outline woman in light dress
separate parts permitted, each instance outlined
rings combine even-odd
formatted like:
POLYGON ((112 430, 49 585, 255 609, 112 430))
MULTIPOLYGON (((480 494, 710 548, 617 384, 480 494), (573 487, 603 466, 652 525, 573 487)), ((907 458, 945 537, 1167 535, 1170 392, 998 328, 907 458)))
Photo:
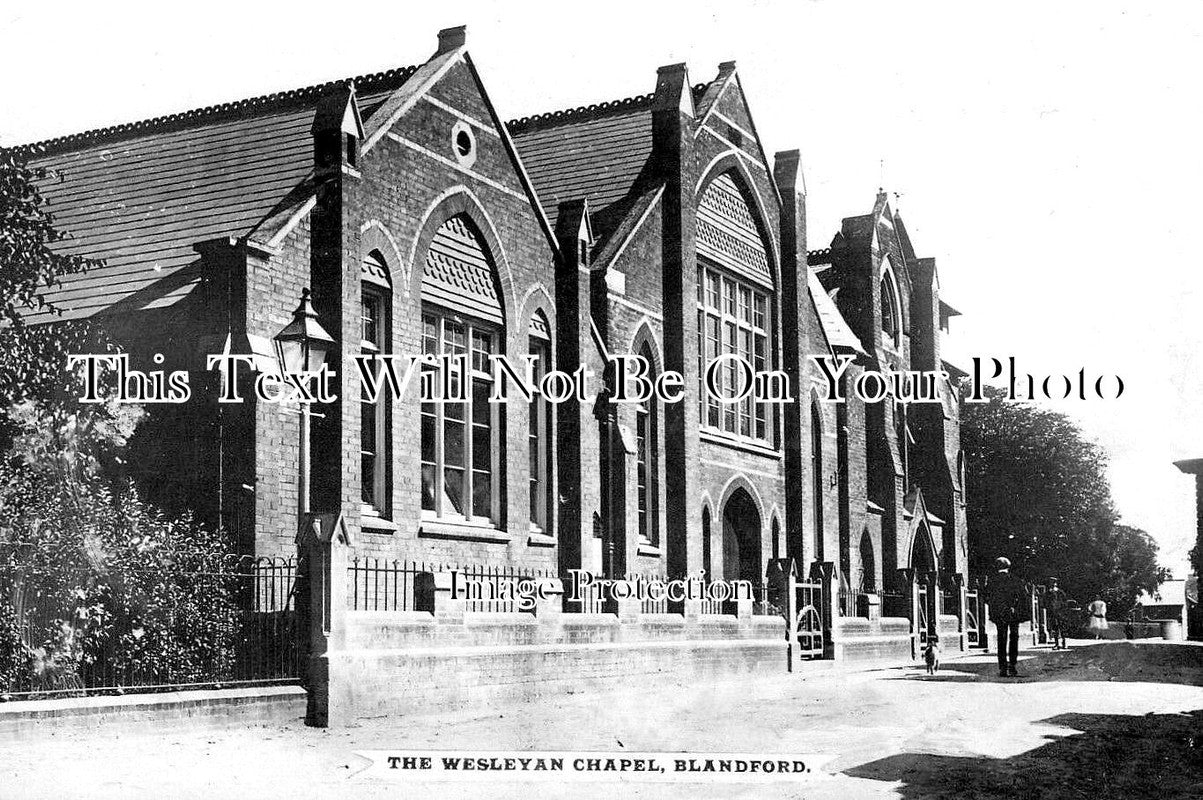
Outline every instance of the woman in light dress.
POLYGON ((1108 629, 1106 617, 1107 609, 1106 603, 1100 599, 1096 599, 1088 605, 1089 618, 1087 629, 1094 634, 1095 640, 1100 639, 1104 631, 1108 629))

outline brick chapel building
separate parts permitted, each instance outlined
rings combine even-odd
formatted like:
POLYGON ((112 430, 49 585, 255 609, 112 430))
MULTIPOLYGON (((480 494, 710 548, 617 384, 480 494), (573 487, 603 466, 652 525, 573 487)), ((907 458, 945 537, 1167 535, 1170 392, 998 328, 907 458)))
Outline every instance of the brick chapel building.
POLYGON ((340 377, 339 401, 318 408, 312 435, 313 510, 341 512, 359 553, 425 561, 677 576, 705 569, 710 576, 762 580, 768 559, 790 555, 805 569, 828 567, 853 594, 888 591, 912 571, 964 578, 967 567, 964 479, 954 388, 942 404, 828 403, 813 355, 853 355, 846 383, 868 368, 941 370, 940 337, 954 311, 941 300, 934 260, 916 256, 901 219, 880 194, 868 215, 847 218, 829 248, 808 253, 805 188, 798 152, 765 153, 734 62, 695 85, 683 64, 661 67, 645 95, 506 122, 499 119, 465 45, 463 28, 441 32, 437 52, 424 64, 49 141, 27 150, 56 176, 43 189, 73 251, 105 260, 104 266, 66 280, 49 295, 67 319, 91 318, 130 352, 135 367, 191 370, 195 395, 188 404, 154 407, 135 444, 133 461, 153 499, 227 528, 246 552, 281 555, 295 550, 299 419, 294 409, 264 402, 216 403, 221 376, 204 368, 206 353, 251 353, 261 370, 275 370, 271 338, 288 322, 304 287, 312 287, 314 308, 337 345, 329 361, 340 377), (622 405, 608 421, 605 403, 486 403, 482 366, 488 354, 535 355, 540 369, 602 368, 603 352, 644 354, 656 368, 685 375, 686 402, 622 405), (471 353, 469 403, 425 405, 414 395, 364 403, 351 357, 371 353, 471 353), (717 403, 701 387, 700 367, 725 352, 789 374, 795 403, 717 403))

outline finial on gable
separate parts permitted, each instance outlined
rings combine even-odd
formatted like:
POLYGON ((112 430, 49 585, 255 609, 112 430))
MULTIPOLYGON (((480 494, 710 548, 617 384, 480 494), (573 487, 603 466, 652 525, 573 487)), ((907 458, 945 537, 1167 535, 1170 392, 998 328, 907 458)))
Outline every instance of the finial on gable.
POLYGON ((317 103, 311 133, 315 134, 335 131, 362 139, 363 135, 363 127, 357 104, 354 82, 349 80, 335 87, 320 97, 317 103))
POLYGON ((314 156, 315 168, 320 174, 332 169, 340 169, 344 166, 357 167, 360 144, 364 137, 364 130, 357 103, 354 82, 349 81, 334 87, 318 99, 311 129, 314 145, 314 156))

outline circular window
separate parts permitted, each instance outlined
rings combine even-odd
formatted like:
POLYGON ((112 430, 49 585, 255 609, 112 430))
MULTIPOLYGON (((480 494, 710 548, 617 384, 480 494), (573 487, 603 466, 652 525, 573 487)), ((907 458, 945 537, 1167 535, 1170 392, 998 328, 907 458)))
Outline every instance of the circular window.
POLYGON ((452 129, 452 148, 455 155, 460 164, 465 167, 471 166, 476 156, 476 144, 474 135, 469 125, 461 121, 456 123, 452 129))

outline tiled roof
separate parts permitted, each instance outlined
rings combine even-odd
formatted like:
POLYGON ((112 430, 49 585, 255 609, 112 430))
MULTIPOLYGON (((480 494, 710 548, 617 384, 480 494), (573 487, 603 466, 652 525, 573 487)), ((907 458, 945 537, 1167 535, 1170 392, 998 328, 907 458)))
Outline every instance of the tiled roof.
POLYGON ((559 205, 565 201, 587 199, 592 211, 595 237, 600 245, 620 222, 627 205, 620 201, 634 197, 638 179, 646 166, 652 150, 651 94, 622 100, 524 118, 506 123, 553 228, 556 224, 559 205))
MULTIPOLYGON (((187 294, 200 278, 187 268, 197 260, 192 245, 215 237, 244 235, 309 174, 312 166, 311 126, 317 99, 339 84, 354 80, 365 119, 417 69, 409 67, 79 134, 21 147, 33 164, 53 170, 41 188, 59 227, 73 237, 59 245, 64 250, 104 260, 106 265, 65 279, 45 296, 62 310, 64 319, 85 317, 100 313, 170 305, 187 294)), ((44 314, 28 316, 30 322, 46 321, 53 317, 44 314)))
POLYGON ((865 352, 859 339, 844 319, 834 301, 827 293, 818 277, 813 270, 808 269, 808 286, 821 325, 828 341, 833 350, 844 349, 859 353, 865 352))

